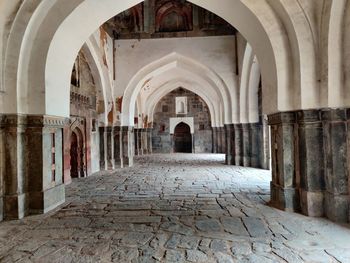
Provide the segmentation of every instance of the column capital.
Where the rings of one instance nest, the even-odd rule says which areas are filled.
[[[321,111],[317,109],[312,109],[314,110],[301,110],[296,112],[296,117],[297,121],[299,124],[313,122],[319,122],[322,120],[321,115]]]
[[[324,121],[345,121],[350,119],[350,109],[346,109],[345,108],[341,109],[323,109],[321,113],[323,122]]]
[[[289,112],[279,112],[268,116],[268,123],[269,125],[286,124],[292,124],[296,122],[296,116],[295,112],[291,112],[291,111]]]

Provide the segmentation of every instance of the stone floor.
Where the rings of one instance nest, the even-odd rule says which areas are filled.
[[[135,167],[103,173],[87,178],[74,181],[67,189],[67,201],[61,208],[46,215],[28,217],[23,220],[0,223],[0,262],[191,262],[344,262],[350,262],[350,230],[348,226],[341,226],[323,219],[308,218],[301,215],[283,212],[265,205],[269,198],[269,187],[270,173],[266,171],[223,165],[224,155],[205,155],[177,154],[175,155],[157,155],[137,158]]]

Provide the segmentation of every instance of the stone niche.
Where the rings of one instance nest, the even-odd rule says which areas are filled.
[[[153,152],[156,153],[169,153],[173,151],[172,138],[170,132],[170,118],[193,118],[194,153],[212,153],[212,134],[211,121],[209,109],[204,101],[197,95],[189,91],[182,88],[178,88],[161,99],[158,103],[155,109],[153,120],[152,142]],[[178,114],[177,103],[179,101],[183,102],[186,107],[187,105],[187,112],[185,108],[185,113]],[[176,99],[181,98],[181,101]]]

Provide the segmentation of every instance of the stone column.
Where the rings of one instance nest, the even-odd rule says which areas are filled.
[[[234,139],[235,143],[234,143],[235,161],[235,165],[238,166],[243,166],[243,135],[242,124],[234,124]]]
[[[63,129],[67,120],[62,118],[47,116],[27,116],[28,123],[26,128],[27,160],[26,165],[18,163],[18,166],[22,165],[27,168],[27,174],[26,179],[28,184],[29,200],[29,212],[32,214],[45,213],[55,208],[65,202],[65,187],[63,183]]]
[[[221,131],[221,127],[216,127],[216,132],[217,136],[216,138],[217,142],[216,143],[217,147],[216,151],[218,152],[216,153],[222,153],[222,141],[221,143],[222,138]]]
[[[71,144],[71,138],[70,140],[71,134],[70,125],[68,124],[64,127],[63,131],[63,135],[64,153],[63,152],[64,173],[63,180],[66,185],[70,184],[72,180],[71,175],[71,165],[70,160],[71,156],[70,152]]]
[[[251,137],[250,124],[248,123],[244,123],[246,124],[242,124],[242,131],[243,149],[243,165],[246,167],[250,167],[251,163]]]
[[[121,166],[124,167],[129,167],[133,166],[134,148],[134,134],[133,127],[123,126],[121,128],[121,135],[122,151],[121,155],[122,157],[121,162]]]
[[[142,128],[144,129],[141,129],[141,138],[142,154],[145,155],[143,154],[148,154],[148,146],[147,133],[146,129]]]
[[[226,124],[225,127],[225,136],[226,152],[225,163],[228,165],[233,165],[234,163],[234,125],[232,124]]]
[[[3,194],[4,196],[4,184],[5,166],[5,158],[4,145],[5,141],[4,132],[3,121],[3,117],[4,116],[0,115],[0,221],[2,221],[4,217]]]
[[[138,143],[138,129],[136,128],[134,128],[134,146],[135,146],[134,150],[135,156],[136,156],[140,155],[138,153],[138,147],[137,149]]]
[[[217,131],[216,127],[212,127],[212,152],[214,153],[218,153],[217,150]]]
[[[259,123],[251,123],[250,126],[250,167],[259,168],[264,168],[264,163],[263,165],[264,159],[264,155],[263,134],[263,125]]]
[[[100,145],[100,169],[102,170],[106,170],[107,164],[107,140],[105,131],[105,127],[99,127]]]
[[[153,128],[147,128],[146,130],[147,138],[148,154],[152,154],[153,150],[152,147],[153,149],[152,144],[152,134]]]
[[[267,117],[266,115],[263,120],[263,153],[262,168],[268,170],[270,169],[270,162],[271,160],[270,155],[271,146],[270,139],[270,127],[268,126],[268,122]]]
[[[221,152],[219,153],[224,153],[222,154],[226,153],[226,138],[225,127],[220,127],[221,143]]]
[[[321,115],[319,110],[309,110],[305,111],[301,111],[297,112],[298,132],[298,142],[299,140],[298,149],[299,164],[300,182],[300,204],[302,213],[309,216],[318,216],[316,217],[324,216],[324,190],[325,186],[324,177],[324,166],[323,137],[323,131],[321,119]]]
[[[299,178],[297,178],[295,167],[296,167],[296,163],[295,159],[297,143],[296,144],[297,131],[295,113],[293,112],[281,112],[283,113],[278,113],[268,116],[269,124],[271,127],[271,143],[272,165],[271,199],[271,204],[277,208],[289,211],[299,211],[300,207],[298,190],[299,186]]]
[[[191,134],[192,138],[192,153],[195,153],[195,138],[194,133]]]
[[[349,171],[348,157],[349,155],[348,150],[349,134],[348,130],[350,111],[343,109],[329,109],[322,112],[324,136],[325,166],[325,185],[326,189],[325,196],[325,212],[327,217],[333,221],[340,222],[349,222],[349,181],[348,183]]]
[[[138,135],[138,143],[137,141],[138,145],[138,154],[141,155],[143,154],[142,145],[142,129],[138,129],[137,131]]]
[[[25,141],[26,117],[21,115],[7,115],[3,117],[3,135],[5,139],[3,145],[5,154],[4,171],[4,178],[5,184],[3,200],[4,204],[4,215],[5,219],[19,219],[28,214],[28,206],[29,200],[27,190],[26,166],[26,162],[25,158],[26,154]],[[42,156],[42,150],[40,149],[37,156]],[[43,169],[39,167],[38,176],[43,175],[39,172]],[[43,165],[41,161],[39,165]]]
[[[113,150],[114,158],[115,168],[120,168],[121,166],[121,130],[120,126],[115,126],[113,130],[114,137],[113,135],[114,140],[113,141],[114,145]]]
[[[115,165],[114,150],[114,131],[113,127],[109,126],[107,127],[105,127],[105,137],[107,141],[106,145],[107,149],[106,148],[107,154],[107,167],[106,165],[107,170],[111,170],[115,169]]]

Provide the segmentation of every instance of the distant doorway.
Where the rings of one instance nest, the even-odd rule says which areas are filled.
[[[71,178],[74,178],[85,177],[85,172],[84,151],[84,141],[83,136],[81,132],[77,127],[72,133],[71,136],[70,161],[71,170],[70,168],[71,176]]]
[[[71,177],[73,178],[77,178],[79,177],[78,158],[78,138],[76,133],[72,132],[71,136],[71,140],[70,157],[71,173]]]
[[[190,126],[182,122],[175,127],[174,134],[174,152],[181,153],[192,153],[192,136]]]

